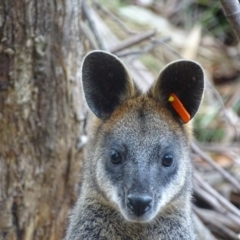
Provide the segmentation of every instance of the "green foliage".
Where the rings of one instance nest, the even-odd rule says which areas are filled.
[[[240,98],[234,106],[233,105],[233,109],[239,116],[240,114]]]
[[[229,23],[223,12],[222,7],[219,1],[209,0],[211,1],[203,0],[198,0],[197,3],[192,4],[190,12],[198,12],[196,21],[199,21],[202,25],[207,33],[209,33],[216,37],[221,41],[226,44],[234,44],[236,40],[235,36]]]
[[[205,111],[201,112],[200,110],[200,113],[196,115],[194,123],[194,134],[197,140],[201,142],[221,142],[223,139],[225,135],[225,130],[218,126],[217,127],[218,123],[216,123],[216,119],[218,119],[218,108],[217,106],[213,106],[213,107],[205,109]],[[203,102],[203,108],[205,107]]]
[[[197,140],[201,142],[221,142],[226,134],[225,130],[220,128],[208,128],[204,130],[201,129],[197,127],[195,127],[194,134]]]

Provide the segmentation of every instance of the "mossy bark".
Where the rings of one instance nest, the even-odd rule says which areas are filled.
[[[84,132],[85,110],[81,90],[80,77],[80,68],[82,56],[82,45],[79,24],[81,20],[80,0],[69,1],[65,0],[24,0],[20,1],[10,0],[2,0],[0,4],[0,240],[32,240],[62,239],[64,235],[70,207],[76,200],[82,160],[82,152],[77,147]]]

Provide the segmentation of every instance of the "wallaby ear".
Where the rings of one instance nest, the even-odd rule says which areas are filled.
[[[128,73],[124,64],[115,56],[109,53],[102,51],[92,51],[84,58],[82,66],[82,78],[83,88],[85,95],[86,100],[88,105],[91,110],[97,117],[101,119],[105,119],[109,117],[116,108],[118,106],[125,100],[130,97],[134,94],[134,85]]]
[[[154,98],[159,101],[163,104],[169,109],[173,112],[177,114],[184,123],[186,123],[193,118],[197,111],[201,102],[202,97],[204,89],[204,74],[202,69],[200,65],[195,62],[187,60],[181,60],[170,63],[166,66],[160,73],[151,91]]]

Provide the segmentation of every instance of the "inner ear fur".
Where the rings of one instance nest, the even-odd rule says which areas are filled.
[[[201,66],[197,63],[192,61],[186,60],[178,60],[167,65],[160,73],[151,90],[151,94],[156,100],[161,102],[165,106],[172,112],[176,115],[176,113],[171,104],[168,100],[171,93],[174,93],[179,99],[189,114],[191,119],[193,118],[197,111],[200,105],[202,99],[204,88],[204,74]]]
[[[120,59],[113,55],[109,53],[102,51],[92,51],[84,58],[82,66],[82,77],[83,89],[87,103],[92,112],[100,119],[104,119],[108,118],[119,105],[125,100],[130,97],[134,95],[134,84],[125,66]]]

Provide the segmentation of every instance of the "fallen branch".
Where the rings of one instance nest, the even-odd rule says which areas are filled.
[[[213,197],[215,196],[213,196],[205,190],[201,188],[201,187],[197,185],[199,184],[194,184],[194,192],[207,203],[215,210],[221,213],[226,213],[226,209],[224,208],[223,207],[218,201],[218,200]]]
[[[193,214],[193,219],[195,227],[197,238],[197,239],[202,240],[216,240],[216,239],[212,234],[210,231],[203,223],[199,218],[197,215],[198,214]]]
[[[158,44],[160,44],[173,54],[179,59],[183,59],[183,55],[182,57],[181,54],[180,54],[167,44],[165,44],[167,43],[159,39],[154,39],[153,37],[152,42],[160,43]]]
[[[199,148],[196,144],[192,142],[191,146],[194,152],[200,155],[203,159],[203,160],[207,162],[215,169],[229,182],[240,192],[240,182],[229,174],[228,172],[221,167],[209,156]]]
[[[86,25],[82,22],[80,22],[80,25],[81,31],[86,38],[88,39],[91,49],[95,49],[94,50],[98,49],[98,44],[96,42],[92,33]]]
[[[235,240],[239,239],[239,236],[233,231],[224,225],[220,222],[215,220],[215,219],[209,217],[209,215],[205,215],[203,211],[202,211],[198,208],[197,207],[193,207],[194,212],[198,215],[201,220],[206,224],[215,232],[218,234],[222,234],[225,238],[227,236],[228,238],[226,239],[231,240]]]
[[[92,15],[92,10],[90,6],[89,6],[85,0],[83,1],[82,2],[82,9],[85,16],[88,21],[90,27],[98,43],[99,48],[102,50],[108,51],[108,49],[99,32],[97,27],[96,26],[94,19]]]
[[[125,49],[140,42],[150,38],[154,36],[156,34],[156,30],[151,30],[146,32],[138,34],[137,34],[125,40],[110,48],[110,52],[115,53]]]
[[[213,188],[205,181],[204,180],[201,176],[196,173],[194,175],[194,179],[197,181],[198,185],[202,187],[205,191],[211,194],[223,207],[234,214],[238,217],[238,222],[240,228],[240,210],[237,208],[225,198],[222,196]]]
[[[137,55],[137,57],[138,57],[143,54],[145,54],[151,51],[158,45],[160,45],[159,42],[156,41],[151,39],[151,42],[142,49],[133,49],[122,51],[115,54],[120,57],[125,57],[129,55]],[[162,42],[166,42],[170,41],[170,38],[169,37],[166,37],[160,40],[158,40]]]
[[[236,232],[240,231],[239,230],[239,225],[235,223],[230,219],[228,218],[224,215],[212,210],[209,210],[201,208],[194,207],[195,210],[196,208],[196,211],[201,211],[201,215],[202,213],[206,218],[211,219],[212,219],[212,221],[217,223],[218,222],[224,225],[228,228]]]
[[[104,13],[109,16],[112,20],[122,28],[122,30],[128,34],[133,35],[131,34],[136,34],[136,32],[130,30],[122,21],[106,8],[100,4],[95,0],[94,3],[94,5]]]
[[[240,41],[240,4],[238,0],[220,0],[221,3],[226,17],[227,17],[229,21],[236,33]]]

